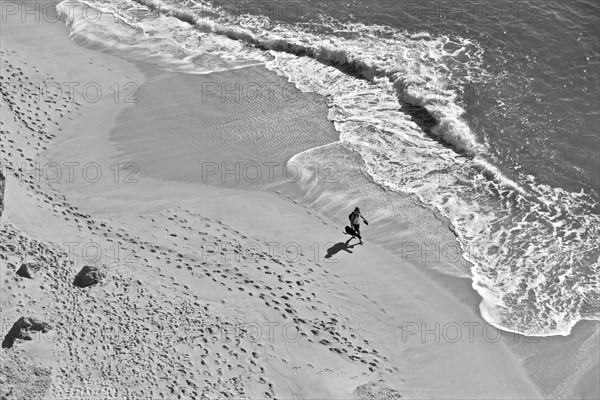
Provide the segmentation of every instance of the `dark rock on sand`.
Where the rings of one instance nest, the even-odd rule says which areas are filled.
[[[28,340],[33,340],[36,332],[46,333],[53,328],[49,324],[34,317],[20,317],[14,324],[3,340],[2,344],[2,348],[11,348],[17,339]]]
[[[386,383],[384,379],[380,378],[380,379],[372,381],[362,385],[358,386],[355,390],[354,395],[357,400],[397,400],[401,398],[400,392],[392,387]]]
[[[34,262],[30,263],[23,263],[16,273],[20,276],[26,278],[31,279],[35,278],[36,274],[43,268],[43,264]]]
[[[99,267],[93,266],[84,266],[76,276],[73,282],[74,285],[83,288],[93,285],[98,284],[107,275]]]

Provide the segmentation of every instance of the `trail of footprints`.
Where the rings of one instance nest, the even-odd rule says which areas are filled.
[[[143,383],[145,378],[158,387],[171,377],[177,376],[182,382],[170,384],[170,392],[190,386],[188,382],[195,382],[195,392],[177,392],[182,395],[223,396],[219,391],[226,387],[232,393],[243,394],[244,384],[254,376],[261,377],[258,383],[265,384],[265,397],[274,397],[274,387],[262,377],[265,367],[257,363],[256,357],[247,357],[252,353],[238,342],[231,346],[221,342],[217,336],[209,340],[210,329],[189,314],[190,308],[167,297],[150,293],[131,276],[126,279],[111,274],[114,285],[103,290],[105,298],[99,301],[94,294],[74,292],[70,298],[73,302],[60,308],[64,314],[58,319],[71,326],[90,326],[92,330],[100,325],[116,324],[127,328],[125,338],[136,338],[131,342],[116,346],[110,359],[93,361],[109,380],[116,376],[126,376],[126,371],[118,371],[119,365],[129,368],[127,360],[133,356],[140,367],[135,369],[139,388],[135,395],[169,396],[168,392],[148,392]],[[319,295],[310,289],[318,285],[319,277],[328,275],[316,264],[314,269],[302,261],[293,266],[263,252],[244,254],[239,247],[247,237],[231,228],[188,211],[178,210],[151,217],[139,217],[151,221],[148,232],[167,229],[169,235],[197,235],[202,242],[221,243],[220,251],[224,262],[203,262],[198,249],[173,249],[156,245],[137,236],[132,238],[123,228],[113,229],[108,222],[97,222],[87,215],[65,208],[78,227],[87,226],[91,233],[133,244],[145,266],[160,272],[152,266],[163,261],[166,267],[185,269],[197,279],[209,279],[232,290],[237,290],[261,299],[266,307],[278,311],[283,319],[290,319],[298,326],[306,340],[325,346],[342,357],[365,365],[370,372],[376,372],[388,359],[380,356],[360,334],[352,329],[348,319],[319,299]],[[154,361],[150,359],[147,368],[143,368],[144,343],[151,343],[155,359],[162,365],[172,365],[191,373],[178,372],[173,375],[173,368],[155,371]],[[188,352],[183,354],[179,349],[154,343],[148,335],[162,336],[170,333],[174,339],[188,343]],[[201,365],[207,365],[199,392],[198,376],[193,374],[193,362],[184,354],[191,354],[202,346]],[[72,289],[70,283],[73,271],[49,277],[55,284],[56,294]],[[223,328],[231,322],[220,319],[218,314],[210,315],[208,306],[196,300],[191,309],[202,309],[202,318],[209,318]],[[95,354],[93,347],[104,341],[84,331],[77,341],[89,340],[85,354]],[[153,306],[143,307],[147,314],[138,313],[141,298],[148,298]],[[119,307],[134,311],[131,315],[113,315]],[[85,371],[65,371],[63,376],[85,376]],[[223,354],[236,360],[246,357],[246,364],[223,360]],[[101,308],[102,324],[86,316],[98,314]],[[183,332],[171,332],[168,327],[189,327]],[[77,346],[67,341],[77,361]],[[222,351],[211,352],[206,346],[218,347],[223,346]],[[132,381],[126,381],[121,387],[136,388]],[[230,256],[240,251],[240,263]],[[135,290],[135,296],[127,295],[130,290]],[[260,261],[270,261],[273,268]],[[148,321],[157,328],[147,328]],[[217,234],[209,234],[203,230],[212,230]],[[170,361],[168,354],[178,357]],[[169,372],[160,380],[161,372]],[[61,295],[57,295],[55,301],[60,302]],[[54,259],[48,261],[54,265]]]
[[[204,262],[193,264],[201,259],[201,249],[188,249],[196,253],[197,258],[186,257],[174,250],[164,249],[160,253],[170,261],[169,253],[176,258],[172,262],[200,272],[200,276],[207,277],[231,290],[239,290],[250,296],[259,297],[267,307],[279,311],[282,318],[294,321],[302,330],[301,334],[311,342],[315,340],[344,357],[365,364],[371,372],[376,371],[382,362],[387,361],[386,357],[381,357],[359,333],[352,330],[346,318],[320,300],[317,292],[309,289],[318,286],[319,276],[327,276],[327,272],[317,263],[317,271],[312,268],[303,260],[293,264],[272,256],[266,251],[255,252],[242,250],[253,248],[247,244],[254,242],[236,230],[218,221],[212,221],[188,210],[179,210],[164,212],[159,216],[148,217],[156,229],[166,229],[170,235],[197,236],[201,237],[202,243],[211,243],[203,249],[210,249],[215,242],[219,245],[221,260],[212,264]],[[207,234],[196,227],[212,230],[217,234]],[[260,262],[267,259],[275,268]]]
[[[166,281],[162,286],[179,285],[181,298],[173,299],[159,287],[150,287],[134,274],[140,269],[123,269],[111,274],[103,286],[86,291],[71,286],[75,269],[62,248],[28,238],[11,225],[0,227],[2,258],[11,272],[27,257],[47,264],[42,278],[27,282],[14,274],[3,278],[7,289],[15,294],[14,305],[26,315],[30,305],[36,305],[57,328],[56,343],[66,349],[71,362],[58,368],[53,390],[55,394],[63,394],[75,385],[101,381],[135,398],[196,398],[241,397],[251,380],[257,379],[268,399],[275,396],[275,387],[264,378],[266,366],[260,361],[262,343],[256,343],[254,350],[238,336],[233,343],[222,342],[206,323],[207,319],[222,327],[232,323],[221,317],[213,305],[190,294],[187,287],[162,273],[162,268],[177,268],[188,272],[193,279],[206,279],[261,301],[266,308],[277,311],[283,319],[293,321],[308,342],[321,345],[342,357],[365,366],[365,374],[382,369],[387,360],[353,329],[349,319],[321,300],[319,290],[322,278],[332,279],[327,270],[318,263],[310,262],[304,257],[292,264],[259,249],[252,251],[246,245],[254,241],[237,230],[188,210],[176,209],[152,216],[141,216],[145,227],[135,237],[111,221],[99,221],[70,204],[67,198],[49,187],[43,187],[24,171],[18,169],[10,172],[29,190],[29,195],[38,201],[39,206],[61,217],[75,229],[111,242],[130,244],[145,271]],[[54,136],[47,133],[50,127],[61,123],[33,101],[32,82],[26,77],[32,73],[15,67],[4,56],[1,94],[21,130],[1,130],[0,154],[4,162],[24,162],[32,168],[34,158]],[[54,103],[45,104],[64,118],[78,109],[79,105],[57,98]],[[202,261],[202,244],[215,243],[222,259],[217,261]],[[172,245],[161,247],[153,242],[151,235],[161,232],[174,238]],[[22,84],[25,103],[18,103],[8,85]],[[39,285],[45,295],[35,300],[27,291],[28,285]],[[93,370],[82,369],[83,361],[97,368]],[[185,245],[181,248],[179,238],[183,238]],[[198,370],[193,365],[207,367]],[[316,368],[309,363],[306,368]]]
[[[41,311],[54,326],[54,332],[48,340],[62,345],[71,360],[54,371],[53,395],[65,397],[74,386],[100,381],[109,382],[118,389],[121,396],[125,394],[134,398],[206,398],[239,397],[245,395],[244,386],[251,379],[264,373],[264,367],[257,366],[255,352],[236,343],[224,343],[212,326],[226,327],[230,323],[211,311],[211,305],[183,291],[178,299],[146,285],[132,274],[112,273],[103,286],[89,290],[82,290],[71,285],[74,273],[66,254],[58,248],[30,239],[8,224],[0,229],[0,235],[10,241],[1,241],[2,259],[7,264],[8,275],[3,277],[6,288],[16,294],[13,304],[3,304],[3,307],[16,306],[18,313],[27,314],[34,308]],[[42,277],[29,281],[14,275],[20,260],[27,256],[34,258],[46,266]],[[29,285],[40,285],[45,292],[41,299],[34,299],[28,292]],[[274,398],[274,388],[262,378],[265,389],[264,396]],[[93,365],[93,369],[82,368],[82,365]],[[198,370],[198,364],[207,367]],[[213,321],[209,326],[206,320]]]
[[[3,138],[0,148],[0,152],[3,158],[8,157],[14,162],[32,161],[32,157],[25,154],[20,142],[25,142],[28,148],[37,152],[45,150],[47,145],[56,135],[64,121],[80,109],[81,104],[75,101],[70,91],[54,80],[50,75],[41,73],[38,68],[23,61],[19,62],[23,67],[17,66],[13,60],[20,56],[15,50],[0,50],[2,75],[0,73],[0,92],[3,104],[11,113],[18,130],[13,137],[7,137],[10,131],[4,127],[6,121],[2,121],[1,131]]]

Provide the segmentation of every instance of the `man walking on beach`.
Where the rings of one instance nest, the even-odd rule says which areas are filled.
[[[360,228],[359,224],[361,218],[365,224],[368,225],[368,223],[366,219],[361,215],[359,207],[356,207],[352,213],[349,216],[351,226],[355,232],[361,244],[362,244],[362,238],[360,234]]]

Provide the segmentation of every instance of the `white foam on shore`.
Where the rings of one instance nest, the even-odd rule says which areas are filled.
[[[99,4],[95,2],[82,2],[67,0],[57,5],[57,11],[70,30],[70,37],[81,45],[102,50],[110,53],[125,54],[131,59],[159,64],[166,70],[193,74],[207,74],[215,72],[231,70],[264,63],[266,58],[263,53],[246,48],[243,44],[225,37],[207,34],[194,29],[187,23],[177,18],[161,15],[156,18],[137,20],[113,9],[109,5]],[[102,13],[92,21],[87,16],[92,13],[86,10],[91,7],[100,9]]]

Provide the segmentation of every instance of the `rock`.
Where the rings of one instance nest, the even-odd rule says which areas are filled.
[[[22,317],[16,321],[5,337],[2,343],[2,348],[8,348],[12,347],[16,339],[29,340],[33,340],[36,331],[37,332],[48,333],[52,328],[49,324],[34,317]]]
[[[100,283],[106,275],[102,269],[98,267],[94,266],[84,266],[76,276],[73,282],[74,285],[83,288],[96,284]]]
[[[34,262],[30,263],[23,263],[16,273],[20,276],[26,278],[31,279],[35,278],[36,273],[40,271],[43,267],[43,264]]]
[[[400,392],[387,384],[383,378],[377,379],[357,387],[354,392],[355,399],[360,400],[396,400],[401,398]]]

